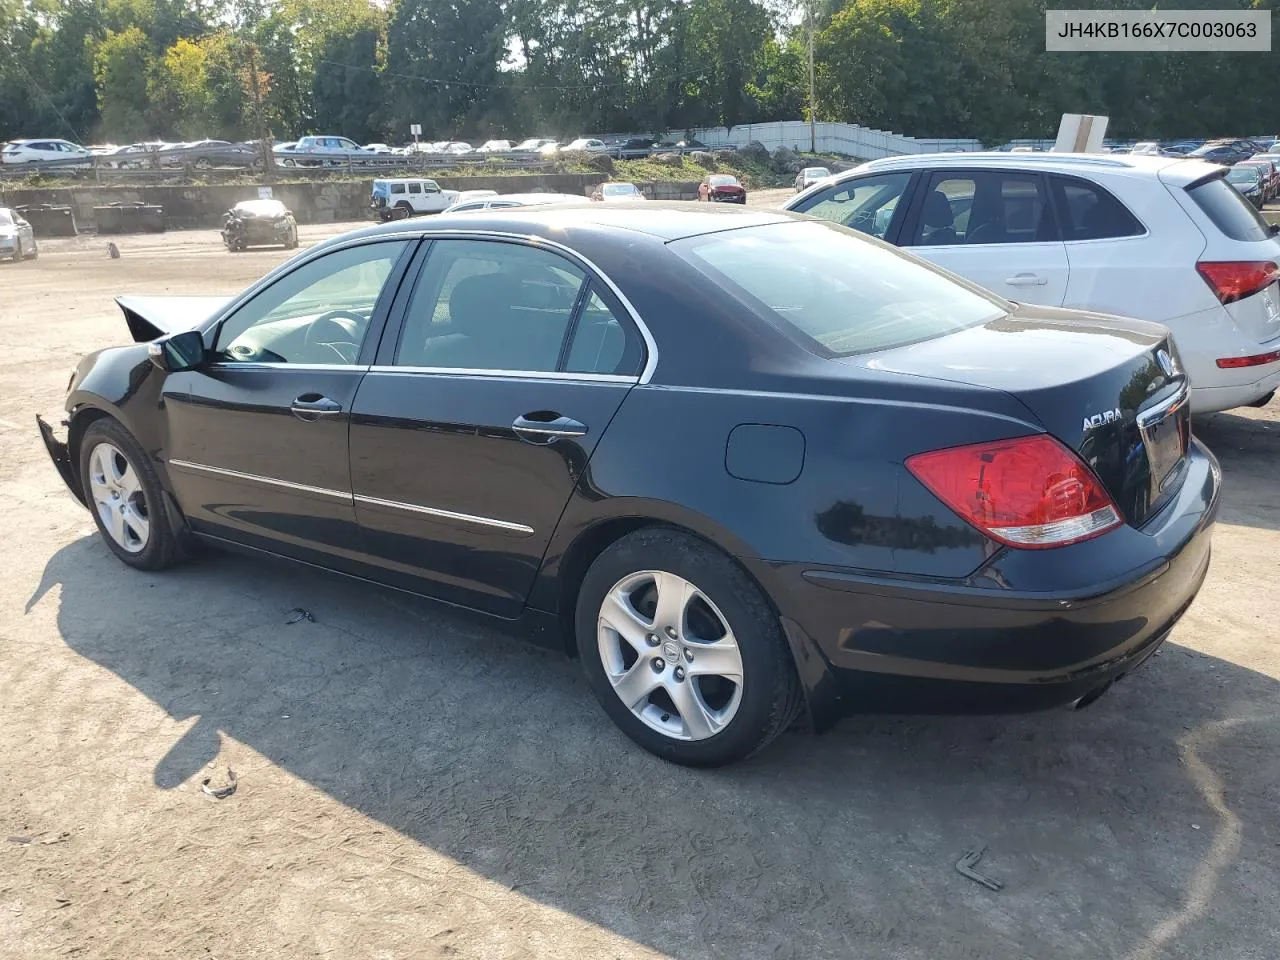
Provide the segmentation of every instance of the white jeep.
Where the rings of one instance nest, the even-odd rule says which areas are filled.
[[[459,195],[457,191],[443,189],[431,178],[402,178],[374,179],[372,188],[370,205],[382,220],[404,219],[416,215],[442,212],[457,202]]]

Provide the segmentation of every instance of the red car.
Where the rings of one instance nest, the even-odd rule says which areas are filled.
[[[698,190],[699,201],[720,202],[732,202],[746,205],[746,190],[736,177],[726,174],[709,174],[700,184]]]

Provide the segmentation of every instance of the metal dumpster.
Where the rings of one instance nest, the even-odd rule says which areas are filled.
[[[118,201],[108,205],[94,207],[93,211],[99,234],[152,233],[164,232],[165,226],[163,207],[158,205],[151,205],[138,201]]]
[[[78,232],[73,210],[68,206],[41,203],[18,206],[14,209],[32,225],[36,237],[76,236]]]

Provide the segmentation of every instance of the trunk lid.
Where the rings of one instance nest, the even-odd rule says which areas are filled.
[[[1016,397],[1051,434],[1078,454],[1098,475],[1129,523],[1138,527],[1177,490],[1185,470],[1190,428],[1187,381],[1167,329],[1155,324],[1078,311],[1019,305],[1011,312],[986,323],[931,340],[846,361],[876,369],[997,389]]]

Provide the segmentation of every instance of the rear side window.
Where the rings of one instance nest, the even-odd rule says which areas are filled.
[[[986,322],[1007,312],[1010,306],[994,296],[978,292],[909,257],[833,224],[807,221],[725,231],[674,241],[668,246],[759,317],[796,337],[808,348],[822,356],[839,357],[891,348],[938,337]]]
[[[411,194],[421,194],[422,190],[422,185],[419,183],[410,183],[408,186],[408,192]]]
[[[1090,240],[1139,236],[1145,232],[1141,224],[1118,199],[1098,185],[1082,180],[1055,175],[1050,178],[1061,222],[1063,240],[1068,241]]]
[[[405,193],[405,185],[402,183],[390,185],[390,192],[393,194],[401,194]]]
[[[1258,241],[1267,239],[1270,235],[1268,225],[1250,203],[1221,177],[1215,177],[1187,188],[1188,194],[1199,208],[1227,238],[1238,241]]]

